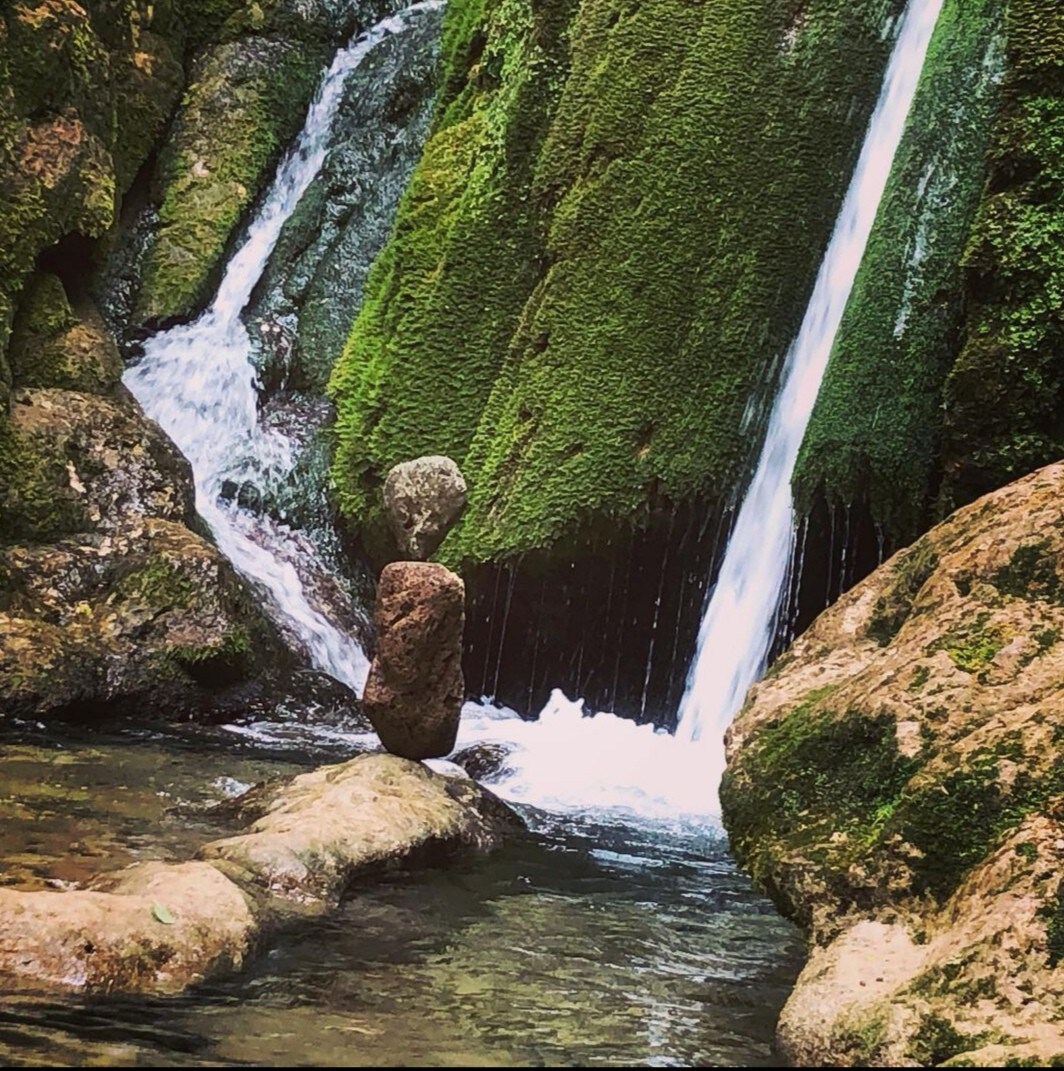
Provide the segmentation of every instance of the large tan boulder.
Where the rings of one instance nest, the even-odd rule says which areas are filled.
[[[464,587],[462,579],[444,567],[433,563],[399,562],[386,566],[379,581],[374,616],[378,642],[363,697],[363,708],[387,751],[411,760],[445,756],[454,749],[464,694],[464,681],[461,665],[464,612]]]
[[[250,901],[238,887],[212,866],[201,862],[174,864],[150,862],[131,867],[84,890],[21,892],[0,888],[0,989],[74,989],[99,992],[175,993],[214,974],[240,968],[251,947],[258,925]]]
[[[360,756],[348,762],[315,770],[282,784],[251,791],[243,802],[243,816],[253,820],[247,833],[206,844],[199,857],[232,868],[226,871],[284,900],[320,907],[334,905],[355,880],[390,867],[435,863],[460,854],[485,854],[498,847],[506,836],[521,828],[521,822],[507,806],[472,780],[441,775],[416,762],[378,753]]]
[[[798,1064],[936,1065],[950,1059],[992,1064],[1012,1059],[1042,1063],[1064,1055],[1064,825],[1064,464],[1052,465],[961,510],[876,571],[819,618],[754,688],[728,736],[728,767],[720,794],[733,851],[788,915],[808,929],[814,951],[780,1020],[779,1038],[784,1055]]]

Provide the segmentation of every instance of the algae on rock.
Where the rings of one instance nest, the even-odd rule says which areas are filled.
[[[339,412],[335,477],[342,509],[359,524],[373,526],[382,476],[396,462],[436,452],[458,459],[472,486],[470,508],[441,551],[447,561],[486,561],[552,545],[602,516],[638,523],[663,501],[729,493],[757,427],[748,400],[767,381],[796,328],[879,83],[897,2],[816,0],[795,17],[794,4],[721,2],[709,10],[664,0],[623,11],[604,1],[541,7],[514,0],[466,0],[450,4],[445,21],[441,86],[432,134],[400,207],[392,238],[371,271],[366,299],[331,381]]]
[[[1055,716],[1061,705],[1064,611],[1062,496],[1064,465],[1058,462],[955,513],[848,593],[795,642],[779,669],[754,687],[728,735],[728,767],[720,790],[724,821],[734,853],[785,912],[808,928],[815,950],[781,1019],[780,1034],[787,1057],[800,1064],[896,1063],[906,1058],[929,1060],[949,1040],[950,1055],[980,1053],[972,1060],[1047,1059],[1064,1051],[1064,982],[1052,930],[1062,885],[1059,865],[1061,800],[1064,795],[1064,736]],[[881,1019],[872,1055],[853,1044],[857,1023]]]

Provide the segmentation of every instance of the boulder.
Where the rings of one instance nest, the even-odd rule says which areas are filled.
[[[386,517],[403,556],[417,560],[425,560],[433,554],[466,504],[468,487],[456,463],[446,456],[426,456],[394,466],[388,473],[383,487],[383,500]]]
[[[416,762],[376,753],[254,788],[225,806],[222,816],[249,827],[246,832],[204,845],[196,862],[144,862],[91,879],[84,889],[21,891],[0,887],[0,989],[174,994],[215,974],[238,969],[271,931],[287,922],[336,907],[354,882],[397,867],[433,866],[455,857],[486,855],[524,827],[522,822],[505,804],[467,778],[441,775]]]
[[[453,749],[458,729],[465,686],[461,666],[464,613],[464,587],[462,579],[444,567],[433,563],[399,562],[386,566],[379,581],[374,616],[378,641],[363,697],[363,709],[388,752],[407,758],[418,759],[446,756]]]
[[[384,869],[413,865],[434,865],[456,855],[485,854],[500,846],[505,836],[523,827],[521,821],[504,803],[469,779],[439,775],[420,763],[376,752],[299,776],[288,782],[253,789],[238,801],[239,817],[252,823],[247,833],[208,843],[198,856],[224,867],[231,876],[282,900],[320,909],[336,905],[353,882]]]
[[[478,781],[496,781],[510,775],[513,771],[509,764],[512,747],[503,744],[483,742],[466,747],[451,756],[451,761],[464,770],[472,778]]]
[[[252,904],[241,890],[214,867],[200,861],[177,864],[147,862],[101,879],[86,890],[22,892],[0,888],[0,989],[71,989],[96,992],[176,993],[212,975],[240,968],[251,948],[258,924]]]
[[[174,444],[129,396],[115,400],[89,393],[55,389],[16,390],[9,420],[23,461],[11,484],[0,492],[0,533],[13,540],[43,541],[76,532],[111,532],[127,523],[130,517],[152,517],[188,522],[195,515],[191,468]]]
[[[1064,738],[1059,725],[1064,693],[1064,465],[1056,463],[959,511],[894,557],[825,612],[753,689],[727,737],[728,765],[720,793],[732,850],[787,914],[808,929],[814,950],[781,1017],[778,1037],[784,1055],[797,1065],[899,1065],[1040,1063],[1064,1059]]]
[[[229,563],[212,544],[178,522],[143,517],[108,532],[77,535],[49,544],[0,546],[0,576],[5,600],[0,613],[0,712],[39,716],[79,705],[90,710],[105,705],[113,712],[149,710],[162,717],[211,714],[217,689],[237,683],[267,663],[278,670],[291,660],[272,626],[261,615]]]

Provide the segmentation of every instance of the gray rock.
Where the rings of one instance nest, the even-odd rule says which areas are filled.
[[[464,618],[464,585],[460,578],[442,566],[430,563],[398,562],[385,567],[379,583],[374,618],[379,642],[363,696],[363,708],[386,749],[404,758],[417,759],[447,756],[453,749],[459,724],[464,688],[461,661]]]
[[[383,491],[385,513],[399,547],[404,556],[417,560],[426,560],[437,548],[467,502],[467,484],[456,463],[448,457],[435,455],[423,457],[394,466],[387,475]]]

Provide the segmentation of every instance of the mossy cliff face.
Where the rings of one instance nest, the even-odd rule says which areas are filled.
[[[442,12],[426,12],[409,22],[403,32],[383,38],[346,79],[321,170],[288,220],[245,314],[256,363],[266,387],[308,389],[320,396],[361,301],[369,268],[389,235],[395,210],[424,142],[431,114]]]
[[[325,42],[317,39],[308,42],[276,35],[256,35],[216,44],[198,56],[192,67],[189,86],[153,177],[153,195],[159,219],[143,257],[141,282],[134,309],[134,322],[150,323],[188,317],[204,306],[217,279],[229,238],[271,173],[281,150],[299,129],[326,53]]]
[[[280,154],[300,128],[324,63],[334,49],[359,27],[371,24],[392,6],[385,0],[183,0],[181,7],[187,29],[187,86],[154,168],[146,213],[136,226],[128,224],[118,242],[117,262],[133,261],[115,270],[132,292],[121,299],[117,318],[138,330],[195,315],[203,307],[217,283],[230,242],[249,209],[274,172]]]
[[[861,501],[896,542],[909,541],[933,519],[1064,454],[1059,415],[1062,385],[1061,282],[1061,230],[1064,211],[1064,14],[1059,5],[1026,0],[999,3],[946,1],[911,121],[818,401],[795,479],[800,498],[806,506],[817,494],[843,506]]]
[[[344,511],[372,530],[380,482],[389,465],[423,453],[445,453],[460,461],[473,489],[468,511],[441,551],[450,562],[489,561],[558,544],[591,525],[640,523],[665,501],[729,493],[760,423],[746,406],[758,386],[766,382],[795,329],[851,168],[889,48],[888,25],[901,5],[884,2],[725,2],[706,7],[661,2],[627,5],[601,0],[530,5],[522,0],[455,1],[446,15],[441,86],[433,132],[402,203],[392,239],[371,272],[365,303],[331,379],[339,411],[335,478]]]
[[[203,28],[190,32],[204,5],[194,2],[26,0],[5,6],[0,24],[0,524],[0,714],[122,709],[187,714],[210,710],[225,688],[288,661],[280,641],[226,561],[196,529],[190,470],[176,449],[119,385],[122,361],[87,291],[96,240],[109,235],[125,192],[162,136],[184,80],[182,57]]]
[[[1059,724],[1064,676],[1064,465],[1052,465],[963,509],[881,567],[825,613],[778,661],[766,680],[755,686],[728,736],[729,763],[720,793],[733,851],[787,914],[807,926],[815,949],[779,1024],[786,1055],[799,1065],[939,1063],[954,1056],[981,1066],[1013,1058],[1045,1062],[1064,1053],[1064,973],[1059,969],[1064,732]]]
[[[863,503],[892,537],[908,541],[925,525],[929,498],[936,479],[940,441],[943,382],[956,355],[964,316],[962,256],[984,184],[990,135],[1004,63],[1003,6],[996,0],[946,0],[929,50],[908,125],[830,361],[804,443],[795,478],[799,504],[807,510],[818,491],[833,505]]]
[[[967,277],[964,343],[945,385],[946,422],[943,454],[945,507],[964,501],[1064,454],[1060,409],[1064,379],[1064,8],[1034,0],[1010,0],[1006,16],[1008,62],[1001,109],[993,130],[989,176],[963,259]]]
[[[102,235],[114,220],[116,195],[125,188],[165,124],[181,86],[183,31],[173,3],[54,0],[18,0],[5,6],[0,21],[0,350],[4,349],[16,295],[39,253],[73,230],[91,237]]]

